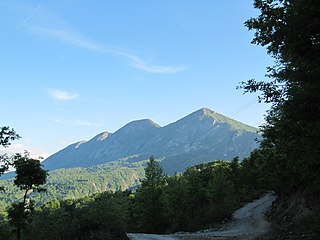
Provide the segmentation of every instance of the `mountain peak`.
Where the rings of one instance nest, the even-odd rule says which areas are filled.
[[[97,141],[102,141],[106,139],[110,134],[108,131],[104,131],[106,132],[103,132],[98,136]]]
[[[208,108],[205,107],[200,110],[202,110],[204,115],[209,116],[210,116],[215,113],[215,112]]]
[[[211,109],[204,107],[203,108],[196,110],[198,111],[193,112],[180,120],[185,119],[203,119],[212,118],[214,119],[216,114],[217,114],[216,112],[211,110]]]
[[[216,112],[206,107],[204,107],[190,114],[191,115],[193,114],[203,116],[211,116],[216,113]]]
[[[59,168],[81,167],[85,167],[113,161],[120,159],[134,156],[137,161],[145,160],[149,156],[153,154],[160,158],[165,158],[164,168],[172,172],[176,171],[180,171],[194,163],[216,159],[231,159],[235,156],[243,157],[248,155],[252,149],[258,145],[254,140],[260,136],[256,133],[257,129],[244,124],[204,107],[177,121],[163,127],[161,127],[150,119],[143,119],[130,122],[115,132],[116,133],[103,132],[97,135],[88,142],[81,142],[71,145],[46,159],[43,164],[46,168],[51,170]],[[172,165],[171,161],[178,161]]]
[[[133,126],[136,127],[140,127],[151,126],[156,128],[160,128],[160,125],[159,125],[150,119],[142,119],[138,120],[135,120],[130,122],[123,127],[130,127],[128,126],[133,127]]]
[[[213,123],[218,123],[222,124],[223,123],[227,124],[232,128],[239,131],[247,131],[256,133],[258,130],[257,128],[253,127],[235,120],[228,117],[212,110],[206,107],[203,107],[195,112],[187,116],[187,117],[192,116],[200,119],[201,120],[205,120],[213,121]]]

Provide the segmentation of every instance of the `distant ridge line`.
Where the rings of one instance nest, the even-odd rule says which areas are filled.
[[[246,157],[259,144],[254,140],[262,137],[257,133],[258,129],[242,123],[211,110],[208,108],[202,108],[176,121],[162,127],[149,119],[134,120],[128,123],[113,133],[105,132],[98,134],[88,141],[72,144],[52,155],[43,161],[45,168],[52,170],[60,168],[86,167],[106,163],[131,156],[135,156],[133,161],[141,161],[153,155],[163,160],[163,164],[167,171],[180,171],[194,162],[199,162],[216,159],[225,160],[231,159],[237,156],[242,157]]]

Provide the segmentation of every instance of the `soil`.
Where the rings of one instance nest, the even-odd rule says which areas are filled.
[[[233,213],[232,221],[221,226],[221,228],[217,230],[206,230],[198,232],[192,233],[179,233],[167,235],[145,234],[127,234],[128,238],[132,240],[172,240],[179,239],[184,240],[207,239],[218,239],[223,240],[230,239],[234,240],[239,239],[256,239],[259,237],[264,235],[269,232],[271,228],[270,224],[265,216],[265,214],[272,204],[276,197],[273,193],[270,192],[264,195],[259,199],[247,204]]]

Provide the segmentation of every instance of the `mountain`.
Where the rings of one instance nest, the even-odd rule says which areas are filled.
[[[207,108],[203,108],[167,126],[161,127],[152,121],[147,119],[130,122],[114,133],[104,132],[87,141],[81,141],[73,144],[52,155],[43,162],[44,168],[51,171],[44,187],[48,190],[44,194],[30,193],[32,198],[40,205],[54,199],[75,199],[108,190],[125,189],[138,186],[144,175],[144,169],[150,155],[154,155],[161,163],[166,173],[170,175],[176,172],[182,172],[188,167],[201,163],[216,160],[230,160],[237,156],[241,158],[246,156],[259,145],[254,139],[261,138],[256,129],[224,116]],[[22,198],[22,193],[14,187],[12,178],[15,174],[11,172],[0,177],[0,186],[6,186],[6,194],[0,195],[0,211],[17,199]]]
[[[237,156],[241,158],[247,156],[259,144],[254,140],[262,137],[257,133],[257,129],[244,124],[206,108],[203,108],[177,121],[166,126],[162,127],[148,119],[139,120],[128,123],[125,126],[113,133],[105,132],[99,134],[87,142],[83,141],[73,144],[65,148],[49,157],[43,162],[45,169],[52,170],[62,168],[87,167],[99,164],[103,164],[125,158],[130,158],[129,162],[136,162],[147,159],[150,155],[154,155],[156,158],[160,159],[165,171],[170,174],[178,171],[182,171],[187,167],[195,164],[214,159],[229,160]]]

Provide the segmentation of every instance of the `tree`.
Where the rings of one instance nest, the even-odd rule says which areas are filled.
[[[9,146],[11,141],[15,140],[20,138],[20,136],[16,133],[14,129],[10,129],[10,127],[6,126],[0,128],[0,146],[6,147]]]
[[[17,234],[17,239],[19,240],[21,237],[21,229],[24,229],[27,223],[31,221],[31,219],[30,212],[34,210],[33,202],[28,203],[28,205],[26,205],[22,202],[18,202],[20,203],[13,203],[8,210],[8,214],[9,222],[12,226],[16,228]]]
[[[47,171],[43,169],[40,160],[30,158],[30,154],[27,152],[25,152],[24,155],[17,153],[13,158],[13,166],[16,170],[16,176],[14,180],[14,184],[22,190],[24,191],[23,203],[25,204],[26,202],[28,192],[32,190],[35,191],[41,191],[45,190],[39,186],[46,183],[46,179],[48,175]]]
[[[185,171],[184,176],[187,181],[187,188],[188,196],[187,200],[188,206],[188,212],[190,220],[189,223],[189,229],[194,231],[198,229],[206,224],[208,220],[208,209],[207,207],[209,202],[206,196],[206,191],[210,179],[212,174],[212,168],[215,162],[205,163],[201,164],[191,167],[187,168],[186,173]]]
[[[254,6],[261,11],[258,17],[249,19],[245,24],[250,30],[256,30],[252,43],[266,47],[268,52],[275,60],[276,64],[268,69],[269,81],[262,81],[250,80],[241,84],[245,92],[262,92],[258,100],[273,104],[266,117],[266,123],[262,128],[263,141],[259,150],[259,160],[264,167],[263,172],[268,172],[270,185],[279,195],[287,195],[293,190],[304,188],[311,189],[318,194],[320,193],[319,181],[320,163],[320,144],[319,140],[320,134],[320,26],[320,2],[316,0],[254,0]]]
[[[18,187],[24,192],[23,201],[19,203],[14,203],[11,207],[8,212],[9,221],[17,230],[17,239],[20,239],[21,231],[25,226],[26,223],[29,218],[29,214],[33,209],[33,201],[27,201],[27,197],[30,190],[31,191],[40,192],[46,190],[40,187],[41,185],[45,184],[48,173],[43,169],[39,160],[34,159],[30,158],[29,152],[25,152],[24,155],[18,153],[13,156],[13,166],[16,170],[16,176],[14,180],[14,184]]]
[[[166,200],[166,204],[168,208],[166,216],[170,222],[170,231],[174,232],[179,231],[187,231],[189,223],[189,210],[190,206],[188,203],[188,196],[189,198],[188,189],[188,183],[185,177],[181,174],[177,174],[171,177],[167,177],[166,182],[167,180],[167,185],[165,189]]]
[[[210,204],[209,203],[210,218],[214,221],[230,217],[236,205],[236,199],[235,188],[233,183],[228,176],[228,170],[223,168],[223,166],[217,168],[211,178],[208,185],[207,192],[207,196],[209,200]]]
[[[137,204],[139,205],[138,208],[141,212],[141,217],[140,221],[144,231],[151,232],[161,232],[165,228],[164,217],[164,206],[162,196],[163,198],[163,187],[165,184],[165,179],[163,174],[163,170],[158,162],[151,156],[148,163],[145,169],[145,179],[141,180],[142,185],[138,190],[137,197],[138,199]]]
[[[11,141],[15,140],[20,138],[20,136],[16,133],[14,129],[10,129],[10,127],[6,126],[0,128],[0,146],[4,147],[8,147],[11,143]],[[1,162],[0,169],[0,176],[6,171],[8,170],[10,163],[10,158],[5,154],[0,154],[0,164]],[[1,189],[3,189],[2,187]]]

